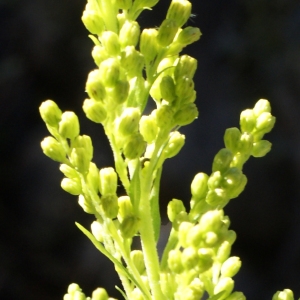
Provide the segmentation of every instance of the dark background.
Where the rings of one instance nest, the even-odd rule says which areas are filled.
[[[184,51],[198,59],[199,65],[195,79],[200,116],[191,126],[181,129],[186,135],[186,145],[177,157],[167,162],[163,175],[161,199],[165,203],[174,197],[188,201],[190,181],[198,171],[211,172],[211,163],[214,155],[223,145],[222,136],[227,127],[238,126],[239,114],[243,109],[252,107],[259,98],[266,98],[271,101],[273,113],[277,118],[275,129],[267,137],[273,144],[273,150],[263,159],[250,159],[245,168],[249,182],[242,196],[232,201],[226,210],[232,221],[231,228],[237,232],[238,238],[234,246],[233,254],[242,257],[243,267],[236,277],[236,290],[242,290],[250,300],[269,300],[278,289],[293,288],[296,298],[300,297],[300,135],[299,131],[300,107],[300,0],[194,0],[193,12],[195,16],[189,22],[189,26],[200,26],[203,36],[199,42]],[[113,288],[117,281],[111,264],[101,256],[75,226],[75,220],[88,227],[93,219],[84,213],[78,205],[76,198],[65,193],[60,187],[61,174],[58,170],[58,164],[43,156],[39,143],[48,133],[38,114],[38,107],[43,99],[54,99],[63,110],[73,110],[80,116],[82,133],[92,135],[96,153],[95,160],[100,168],[114,164],[102,128],[86,120],[81,110],[87,73],[95,67],[90,55],[92,44],[80,20],[85,0],[0,0],[0,151],[1,155],[0,176],[1,195],[0,208],[0,299],[61,299],[69,283],[78,282],[88,296],[97,286],[107,286],[112,296],[122,298]],[[161,0],[154,12],[145,12],[139,20],[142,27],[159,26],[169,5],[169,0]]]

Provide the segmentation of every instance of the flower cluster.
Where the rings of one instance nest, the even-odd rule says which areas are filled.
[[[165,160],[178,154],[185,142],[185,137],[178,129],[193,122],[198,116],[198,110],[195,104],[196,95],[193,78],[197,67],[197,60],[187,55],[179,55],[183,48],[199,39],[202,34],[198,28],[185,25],[191,14],[192,4],[187,0],[172,0],[165,18],[158,28],[141,29],[136,19],[144,9],[151,9],[159,0],[89,0],[82,15],[82,20],[94,44],[92,54],[96,67],[88,75],[86,85],[87,98],[83,103],[83,109],[88,119],[103,126],[113,151],[115,166],[99,168],[93,162],[93,146],[90,136],[80,134],[80,124],[74,112],[62,112],[54,101],[48,100],[40,105],[40,114],[51,135],[41,142],[43,153],[61,164],[59,168],[65,177],[61,180],[61,187],[67,192],[78,197],[78,202],[85,212],[96,216],[90,231],[78,224],[79,229],[90,239],[97,248],[113,262],[121,280],[124,292],[119,289],[126,299],[141,300],[145,299],[196,300],[209,296],[209,300],[241,300],[246,298],[241,292],[234,292],[234,282],[232,278],[240,269],[242,263],[238,257],[230,257],[231,247],[236,238],[235,232],[229,229],[230,221],[222,209],[244,190],[247,180],[242,171],[243,165],[251,156],[262,157],[271,149],[271,143],[261,138],[274,127],[275,119],[271,114],[268,100],[259,100],[253,108],[241,112],[240,127],[227,129],[224,136],[225,147],[216,154],[213,162],[211,176],[198,172],[191,184],[190,212],[186,210],[181,200],[173,199],[168,206],[168,217],[172,224],[170,236],[161,259],[157,252],[157,243],[160,233],[159,191],[162,166]],[[64,300],[80,299],[105,300],[111,299],[103,288],[96,289],[91,297],[86,297],[77,284],[70,284]],[[294,299],[290,290],[275,293],[273,300]],[[133,250],[131,246],[134,236],[140,236],[142,250]],[[152,112],[148,112],[147,101],[151,97],[155,106]],[[125,195],[120,195],[118,189],[120,182],[124,187]]]

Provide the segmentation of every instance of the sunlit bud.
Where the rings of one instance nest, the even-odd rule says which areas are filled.
[[[41,147],[43,151],[44,154],[53,160],[61,163],[66,161],[66,153],[62,145],[54,138],[50,136],[45,138],[44,138],[42,142],[41,143]]]
[[[145,266],[143,252],[140,250],[134,250],[130,252],[130,256],[131,260],[134,264],[140,274],[143,274],[145,271]]]
[[[175,90],[175,85],[173,80],[171,76],[167,75],[165,76],[163,76],[160,82],[160,91],[162,98],[169,102],[172,102],[175,98],[176,97]]]
[[[222,278],[221,278],[214,288],[214,294],[217,294],[224,291],[225,293],[222,295],[223,299],[230,295],[234,287],[234,280],[233,282],[232,278],[227,277],[224,277]]]
[[[222,182],[222,186],[226,191],[231,199],[236,198],[244,189],[247,182],[247,178],[246,177],[242,172],[241,170],[235,167],[233,167],[229,169],[224,173],[224,177]]]
[[[253,109],[253,111],[256,117],[260,116],[263,112],[269,112],[270,114],[271,110],[271,107],[269,101],[265,99],[260,99],[255,105]]]
[[[246,298],[242,292],[235,292],[233,293],[228,297],[224,300],[246,300]]]
[[[109,55],[104,47],[99,45],[95,45],[92,51],[92,56],[96,65],[99,67],[100,63],[110,57],[109,56]]]
[[[172,76],[174,72],[175,67],[174,65],[177,58],[177,56],[173,56],[175,57],[167,57],[161,60],[157,68],[157,73],[159,73],[163,72],[163,76],[167,76],[166,75]]]
[[[294,296],[292,291],[288,289],[284,289],[283,291],[277,291],[274,295],[272,299],[273,300],[294,300]]]
[[[194,278],[193,280],[185,290],[184,288],[184,295],[183,299],[188,300],[197,300],[201,299],[205,291],[203,282],[198,278]]]
[[[235,127],[234,128],[230,128],[226,129],[224,136],[224,141],[225,147],[231,151],[235,154],[238,151],[239,143],[241,137],[241,133],[239,129]]]
[[[193,103],[189,103],[184,105],[175,113],[174,117],[174,121],[177,125],[184,126],[189,124],[195,120],[198,117],[199,113],[197,108],[195,104]]]
[[[62,113],[61,111],[55,102],[51,100],[46,100],[40,105],[39,110],[41,116],[44,122],[50,126],[55,127],[57,127],[59,122],[61,119]]]
[[[122,196],[118,198],[118,207],[119,205],[118,218],[121,223],[123,219],[129,216],[132,216],[133,214],[133,209],[131,201],[129,197],[130,196]]]
[[[79,291],[76,291],[73,296],[73,300],[86,300],[86,297],[84,293]]]
[[[79,122],[78,118],[75,113],[70,111],[67,111],[63,113],[61,117],[61,121],[59,123],[59,132],[62,137],[71,139],[71,140],[78,136],[79,134]]]
[[[183,211],[185,211],[185,209],[184,205],[182,201],[177,199],[173,199],[168,203],[167,210],[167,214],[170,221],[173,222],[178,214]]]
[[[180,243],[183,247],[188,247],[190,244],[190,240],[188,238],[188,234],[193,227],[194,225],[192,223],[185,221],[184,221],[179,225],[178,232],[178,236]]]
[[[93,291],[92,295],[92,299],[90,300],[108,300],[109,298],[109,297],[105,289],[103,288],[97,288],[97,289]]]
[[[230,254],[231,250],[231,243],[227,242],[229,241],[224,241],[220,246],[217,251],[217,253],[216,257],[217,261],[222,263],[226,261]]]
[[[123,48],[127,46],[136,46],[138,42],[140,34],[140,29],[139,25],[136,21],[132,21],[126,20],[122,27],[120,31],[119,36],[120,43]]]
[[[95,209],[92,203],[91,199],[86,196],[86,197],[81,194],[82,195],[79,195],[78,199],[78,203],[82,208],[84,211],[85,212],[91,214],[95,214]]]
[[[157,54],[158,48],[157,39],[156,39],[158,32],[156,29],[150,28],[152,29],[144,29],[141,34],[140,39],[140,51],[144,56],[147,61],[152,61],[155,57]]]
[[[126,158],[131,159],[135,159],[140,157],[144,152],[146,148],[146,143],[140,133],[137,133],[130,136],[129,141],[128,141],[123,149],[123,152]]]
[[[62,173],[67,177],[71,179],[79,179],[79,177],[78,173],[75,169],[71,167],[66,164],[61,164],[59,168]]]
[[[109,88],[108,91],[108,95],[110,100],[114,103],[118,105],[119,104],[121,104],[125,102],[128,96],[129,92],[129,82],[125,80],[118,80],[113,88]]]
[[[185,27],[179,34],[176,40],[179,43],[184,45],[188,45],[193,43],[200,39],[200,38],[202,34],[199,28],[195,27],[187,26],[189,27]]]
[[[198,255],[197,248],[193,247],[188,247],[184,249],[182,253],[182,263],[184,267],[186,270],[190,270],[196,267],[198,263],[199,259]]]
[[[116,83],[119,79],[120,73],[120,63],[118,59],[114,58],[109,58],[100,63],[100,67],[99,65],[100,75],[105,86],[110,87],[114,87]]]
[[[179,77],[181,78],[176,79],[175,91],[177,96],[181,99],[186,99],[184,98],[188,97],[193,94],[194,90],[194,82],[191,78],[186,76]]]
[[[264,134],[270,132],[274,126],[276,119],[275,117],[270,114],[272,113],[266,112],[262,112],[258,117],[256,121],[256,130],[258,131],[262,131],[263,133]]]
[[[250,154],[251,151],[253,146],[253,135],[251,133],[245,132],[241,135],[241,137],[239,143],[239,148],[238,146],[239,152],[246,154]]]
[[[132,0],[116,0],[115,3],[116,1],[116,5],[119,9],[123,9],[126,10],[131,8],[132,4]]]
[[[209,248],[200,248],[198,251],[198,255],[199,259],[198,263],[199,273],[205,272],[206,271],[212,267],[213,263],[213,250]]]
[[[233,244],[235,241],[237,237],[236,233],[234,233],[236,232],[232,230],[228,230],[225,238],[228,243],[229,241],[230,245],[234,245]]]
[[[172,1],[167,13],[167,19],[172,19],[176,21],[178,27],[182,27],[188,20],[191,14],[191,10],[192,6],[190,2],[185,0],[174,0]]]
[[[141,111],[143,111],[144,110],[148,100],[149,94],[148,86],[147,88],[146,85],[148,84],[143,77],[144,76],[137,76],[135,77],[130,79],[129,84],[130,82],[130,89],[128,98],[127,103],[134,107],[140,107]]]
[[[252,152],[251,151],[252,156],[257,157],[262,157],[266,155],[271,149],[272,145],[269,141],[265,140],[261,140],[259,141],[254,143],[253,145]]]
[[[139,127],[139,123],[141,116],[140,110],[138,108],[132,107],[129,107],[125,108],[121,115],[118,119],[118,132],[124,136],[127,136],[137,132]]]
[[[138,217],[134,216],[128,216],[122,221],[120,225],[120,229],[121,233],[124,238],[132,238],[137,232],[139,228],[140,224],[140,220]]]
[[[224,214],[223,210],[212,210],[205,213],[205,214],[201,216],[199,223],[199,225],[202,231],[205,232],[211,231],[218,232],[219,229],[221,225],[221,221],[224,215]]]
[[[112,218],[115,218],[117,216],[119,207],[118,206],[118,198],[116,194],[104,194],[101,198],[101,202],[103,210],[106,216],[106,217],[114,219]]]
[[[160,46],[165,47],[169,46],[172,42],[178,30],[178,27],[177,22],[171,19],[165,19],[162,23],[158,31],[157,40]]]
[[[233,157],[232,151],[226,148],[223,148],[215,155],[212,166],[212,171],[214,172],[219,171],[222,173],[229,169],[231,161],[232,161]]]
[[[185,211],[181,211],[175,218],[175,219],[172,223],[172,228],[173,226],[174,230],[178,231],[179,230],[179,226],[180,226],[182,222],[189,222],[189,218],[187,212]]]
[[[92,141],[90,137],[86,135],[78,135],[74,141],[73,140],[72,147],[75,148],[84,148],[85,150],[85,154],[88,158],[90,161],[93,157],[93,148]]]
[[[194,178],[191,184],[191,193],[193,197],[194,198],[198,199],[202,199],[206,194],[208,190],[207,184],[209,176],[207,174],[203,173],[198,173]]]
[[[89,5],[87,5],[85,11],[84,9],[82,17],[81,19],[88,31],[89,31],[94,34],[100,35],[103,31],[105,26],[104,23],[104,22],[100,15],[95,11],[89,8]]]
[[[205,233],[204,237],[204,241],[208,246],[213,247],[218,241],[218,235],[214,232],[210,231],[206,233]]]
[[[224,277],[232,277],[236,275],[240,269],[241,267],[241,262],[239,257],[234,256],[229,258],[222,264],[221,271],[221,276]]]
[[[65,294],[63,298],[63,300],[73,300],[73,296],[69,294]]]
[[[71,152],[70,159],[71,162],[77,171],[83,174],[87,174],[88,172],[90,162],[90,158],[89,155],[86,154],[86,149],[82,148],[73,148]]]
[[[162,77],[160,75],[155,81],[151,87],[150,92],[150,96],[157,102],[161,102],[162,96],[161,94],[160,83]]]
[[[103,242],[104,238],[103,237],[103,228],[101,224],[97,221],[93,221],[91,225],[91,231],[94,236],[95,237],[97,241],[102,242]]]
[[[99,70],[97,69],[92,71],[91,71],[88,76],[88,78],[86,84],[86,88],[85,86],[86,91],[91,98],[97,101],[102,101],[105,97],[106,92],[103,84],[101,81],[101,75]]]
[[[71,194],[72,195],[78,195],[82,193],[82,189],[81,184],[79,180],[67,178],[63,178],[62,182],[61,180],[61,185],[62,189]]]
[[[213,190],[210,190],[207,194],[205,201],[210,205],[213,207],[224,207],[227,203],[229,199],[228,198],[226,193],[224,189],[218,188],[217,188]]]
[[[142,116],[140,120],[139,129],[145,141],[150,144],[151,143],[153,142],[156,137],[158,130],[157,123],[156,125],[156,120],[153,116],[149,115],[151,116]]]
[[[216,171],[212,173],[208,179],[208,182],[207,182],[209,189],[211,189],[212,190],[221,186],[221,182],[223,178],[223,177],[220,171]]]
[[[188,244],[192,245],[195,247],[199,247],[200,244],[203,239],[203,236],[204,232],[199,224],[194,225],[189,227],[191,228],[187,228],[186,237],[186,241],[188,241]]]
[[[102,34],[100,39],[101,39],[102,44],[105,48],[107,52],[110,56],[115,56],[120,54],[120,44],[118,35],[115,32],[111,31],[104,31]]]
[[[99,173],[100,182],[99,187],[100,192],[102,195],[111,194],[115,194],[117,189],[117,174],[113,168],[112,167],[108,167],[106,168],[102,168]]]
[[[90,186],[93,187],[96,192],[98,192],[99,188],[99,171],[97,167],[94,163],[91,162],[89,167],[89,171],[87,177],[87,181]]]
[[[127,75],[131,78],[136,76],[140,76],[145,64],[143,55],[139,52],[136,50],[134,46],[127,46],[121,54],[121,63],[123,68],[126,69]]]
[[[183,272],[184,268],[182,264],[182,260],[181,258],[182,254],[180,250],[176,250],[174,249],[170,251],[168,255],[168,265],[171,271],[177,274],[179,274]]]
[[[247,109],[243,111],[242,110],[240,117],[240,124],[241,130],[242,132],[246,132],[250,133],[254,129],[256,121],[256,117],[253,110],[251,109]]]
[[[79,286],[78,284],[74,283],[73,283],[69,285],[68,288],[68,294],[73,295],[75,295],[73,294],[77,291],[81,291],[82,290]]]
[[[173,118],[174,112],[170,105],[162,105],[157,109],[156,114],[156,120],[158,127],[163,128],[171,128],[174,123]]]
[[[87,118],[96,123],[100,123],[104,122],[107,116],[106,110],[105,109],[102,103],[98,102],[95,101],[90,99],[85,99],[83,105],[83,110],[85,113],[87,117]]]
[[[183,146],[185,142],[185,136],[177,131],[175,131],[170,133],[170,138],[167,145],[166,146],[163,151],[164,157],[167,158],[171,158],[177,155]]]

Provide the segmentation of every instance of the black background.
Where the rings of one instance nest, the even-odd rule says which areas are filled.
[[[233,254],[242,257],[243,267],[236,277],[236,290],[242,290],[250,300],[270,299],[278,289],[291,288],[300,298],[300,132],[300,4],[299,0],[194,0],[193,13],[188,25],[200,27],[203,34],[200,41],[184,51],[198,59],[198,69],[195,79],[200,117],[191,125],[181,130],[186,136],[186,145],[177,157],[167,162],[163,174],[161,200],[164,206],[161,212],[165,215],[165,204],[174,197],[188,201],[190,181],[198,171],[211,172],[211,162],[216,152],[223,147],[222,139],[225,128],[238,126],[240,110],[252,107],[259,98],[266,98],[271,101],[273,114],[277,117],[275,128],[267,137],[273,144],[273,150],[263,159],[250,159],[244,169],[249,181],[245,191],[238,199],[234,199],[226,209],[232,221],[231,228],[237,232],[238,238],[234,245]],[[63,110],[73,110],[80,116],[81,132],[92,136],[95,149],[95,157],[98,167],[112,166],[113,162],[109,147],[101,127],[86,120],[81,108],[82,102],[85,97],[84,89],[87,73],[95,67],[90,55],[92,44],[80,19],[85,0],[0,0],[0,151],[1,155],[0,176],[1,195],[0,210],[0,299],[61,299],[69,283],[78,282],[88,296],[97,286],[106,286],[112,296],[122,298],[114,288],[117,281],[112,265],[100,255],[75,226],[75,220],[88,227],[93,218],[83,212],[77,203],[77,199],[65,193],[60,187],[61,174],[58,170],[58,165],[43,155],[39,143],[48,133],[38,114],[38,107],[44,99],[54,99]],[[160,26],[170,1],[162,0],[153,12],[146,11],[139,19],[142,28]]]

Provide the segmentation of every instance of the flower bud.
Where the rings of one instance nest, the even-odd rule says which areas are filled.
[[[118,204],[119,208],[118,215],[118,219],[121,223],[126,217],[134,215],[133,214],[133,209],[131,201],[129,197],[130,196],[122,196],[118,198]]]
[[[171,128],[174,123],[173,118],[174,112],[170,105],[162,105],[157,109],[156,114],[156,118],[157,126],[161,128]]]
[[[61,111],[55,102],[51,100],[46,100],[40,105],[39,110],[41,116],[44,122],[50,126],[58,128],[58,124],[61,119],[62,113]]]
[[[94,236],[95,237],[97,241],[102,242],[104,241],[103,232],[103,228],[99,221],[93,221],[91,225],[91,231]]]
[[[210,189],[212,190],[221,186],[221,182],[223,178],[221,173],[220,171],[216,171],[212,173],[209,178],[207,183],[209,188]]]
[[[89,167],[89,171],[87,177],[87,181],[90,186],[93,187],[94,191],[96,191],[97,194],[99,190],[99,180],[100,182],[99,175],[99,171],[97,167],[94,163],[91,162]]]
[[[118,80],[113,88],[109,88],[108,91],[108,96],[111,101],[117,105],[121,104],[125,102],[128,96],[129,92],[129,82],[125,80]]]
[[[134,48],[134,46],[127,46],[121,54],[121,62],[122,66],[126,71],[128,78],[132,78],[136,76],[141,76],[142,72],[143,69],[145,64],[143,55]]]
[[[205,232],[212,231],[217,233],[219,230],[222,224],[221,221],[224,215],[224,214],[223,210],[211,210],[202,215],[199,221],[199,225],[202,231]]]
[[[256,121],[256,129],[259,133],[260,130],[263,134],[270,132],[274,126],[276,118],[273,116],[268,112],[262,112],[259,116]]]
[[[92,299],[90,300],[109,300],[109,297],[105,289],[103,288],[97,288],[97,289],[93,291],[92,295]]]
[[[182,255],[181,251],[177,249],[172,249],[168,254],[168,265],[171,271],[175,273],[175,274],[179,274],[183,272],[184,269],[182,263],[182,258],[181,260]]]
[[[137,232],[139,228],[140,224],[140,220],[138,217],[134,216],[131,216],[127,217],[122,221],[120,225],[120,229],[121,233],[124,238],[132,238]]]
[[[203,236],[205,244],[210,247],[214,247],[218,241],[218,235],[214,232],[210,231],[206,233],[205,232],[204,238]]]
[[[98,70],[94,70],[89,73],[85,89],[91,99],[98,101],[103,101],[106,93],[105,88],[101,81],[101,75],[99,70],[97,69]]]
[[[105,60],[109,58],[109,55],[104,47],[99,45],[95,45],[92,51],[92,56],[96,65],[99,67],[100,63]]]
[[[165,47],[169,46],[172,42],[178,30],[177,22],[169,18],[170,19],[165,19],[162,23],[158,31],[157,40],[159,45],[163,47]]]
[[[175,63],[176,67],[175,66],[174,74],[176,82],[182,78],[186,77],[189,78],[193,78],[197,68],[197,60],[194,58],[187,55],[183,55],[177,59]]]
[[[232,152],[234,155],[237,151],[238,153],[239,142],[241,137],[241,133],[239,129],[235,127],[234,128],[230,128],[226,129],[224,136],[224,143],[226,148],[232,151]]]
[[[82,290],[78,284],[74,283],[73,283],[69,285],[68,288],[68,294],[73,295],[75,295],[73,294],[77,291],[81,291]]]
[[[223,190],[225,189],[217,188],[213,190],[210,190],[207,194],[205,201],[210,205],[213,207],[218,207],[222,208],[223,207],[227,204],[229,199],[228,198],[226,192]]]
[[[241,131],[244,132],[248,132],[248,133],[252,132],[255,126],[256,121],[256,117],[253,110],[252,109],[249,109],[242,111],[240,117],[240,123]]]
[[[262,157],[266,155],[271,149],[272,145],[269,141],[265,140],[261,140],[259,141],[254,143],[253,146],[251,155],[255,157]]]
[[[188,247],[184,249],[182,253],[182,263],[183,267],[187,270],[191,270],[195,268],[197,265],[199,261],[199,257],[198,255],[197,248],[193,247]]]
[[[143,274],[145,271],[146,270],[145,265],[143,253],[141,250],[134,250],[130,252],[130,257],[135,266],[140,274]]]
[[[172,228],[173,226],[174,230],[178,231],[179,230],[179,226],[184,222],[189,222],[189,217],[186,211],[182,211],[176,215],[175,219],[172,223]]]
[[[70,111],[67,111],[62,114],[61,120],[59,123],[59,133],[62,137],[71,139],[72,140],[78,136],[79,134],[79,122],[78,118],[75,113]]]
[[[105,109],[102,103],[98,102],[95,101],[90,99],[85,99],[83,105],[83,109],[87,117],[87,118],[96,123],[100,123],[104,122],[107,116],[106,110]]]
[[[200,248],[198,251],[198,255],[199,259],[198,263],[199,273],[202,273],[208,270],[212,267],[213,263],[213,250],[209,248]]]
[[[82,208],[84,211],[85,212],[89,214],[95,214],[95,209],[93,204],[92,203],[91,199],[86,196],[83,196],[82,194],[80,195],[79,195],[78,199],[78,203]]]
[[[191,14],[191,10],[192,6],[190,2],[185,0],[172,0],[172,1],[167,13],[167,19],[172,19],[176,21],[178,27],[182,27],[188,20]]]
[[[221,271],[221,276],[224,277],[232,277],[236,275],[240,269],[241,267],[241,262],[239,257],[234,256],[229,258],[222,264]]]
[[[192,282],[190,283],[188,287],[185,288],[183,292],[184,294],[184,295],[183,299],[188,300],[197,300],[201,299],[205,291],[203,282],[198,278],[194,278]]]
[[[140,133],[136,133],[136,134],[131,135],[128,141],[125,145],[123,149],[123,152],[126,158],[130,159],[134,159],[138,158],[144,153],[146,148],[146,144],[141,134]]]
[[[99,67],[100,73],[99,73],[105,86],[110,87],[114,87],[116,83],[119,79],[120,73],[120,63],[118,59],[114,58],[109,58],[101,62],[101,63]]]
[[[111,194],[115,194],[117,190],[117,183],[118,177],[117,179],[117,174],[113,168],[112,167],[108,167],[106,168],[102,168],[99,173],[100,182],[99,184],[99,188],[100,192],[102,195]]]
[[[89,155],[86,153],[86,149],[85,149],[81,147],[79,148],[73,148],[71,152],[70,159],[71,162],[77,171],[83,174],[87,174],[89,169],[90,160],[91,160]]]
[[[199,113],[197,108],[195,104],[194,103],[190,103],[181,107],[180,110],[177,111],[174,116],[174,121],[177,125],[184,126],[189,124],[195,120],[198,117]]]
[[[179,43],[184,45],[188,45],[193,43],[200,39],[200,38],[202,34],[199,28],[195,27],[193,27],[187,26],[189,27],[185,27],[179,34],[176,40]]]
[[[167,158],[171,158],[177,155],[183,146],[185,142],[185,136],[177,131],[175,131],[170,133],[170,137],[168,143],[164,149],[163,152],[164,157]]]
[[[169,75],[165,75],[167,76],[163,76],[160,82],[160,89],[161,97],[170,103],[173,102],[176,96],[175,91],[175,85],[173,80],[171,76]]]
[[[89,31],[93,34],[95,34],[100,35],[103,31],[105,26],[102,17],[96,11],[89,8],[89,4],[87,4],[82,16],[82,21],[87,29]]]
[[[63,178],[63,179],[61,182],[61,188],[72,195],[78,195],[82,193],[82,189],[81,184],[79,180],[67,178]]]
[[[241,170],[235,167],[233,167],[227,170],[225,174],[224,172],[224,177],[222,182],[222,186],[226,191],[226,192],[231,199],[236,198],[244,189],[247,182],[247,178],[246,177],[242,172]]]
[[[126,108],[125,108],[118,120],[118,132],[124,136],[128,136],[134,133],[138,132],[140,117],[141,119],[141,114],[139,109],[134,107],[128,107]]]
[[[215,155],[213,162],[212,168],[212,172],[221,171],[219,172],[223,173],[230,168],[230,164],[233,158],[233,154],[232,153],[229,149],[223,148]]]
[[[178,214],[183,211],[185,212],[185,208],[183,202],[180,200],[176,199],[172,199],[168,204],[167,209],[167,214],[170,221],[171,222],[173,222]]]
[[[118,35],[115,32],[111,31],[104,31],[102,34],[100,39],[101,39],[102,44],[105,48],[107,52],[110,56],[115,56],[120,54],[120,44]]]
[[[157,124],[156,123],[156,119],[151,115],[149,116],[142,116],[140,120],[139,129],[145,141],[150,144],[151,143],[155,140],[158,130]]]
[[[222,263],[226,261],[230,254],[231,250],[231,243],[227,241],[224,241],[220,246],[217,251],[217,253],[216,258],[218,262]]]
[[[284,289],[283,291],[277,291],[274,295],[272,299],[273,300],[294,300],[294,296],[292,291],[288,289]]]
[[[202,199],[206,194],[208,190],[207,181],[208,183],[208,175],[204,173],[198,173],[194,178],[191,184],[191,192],[192,196],[198,200]]]
[[[158,33],[156,29],[150,28],[152,29],[144,29],[141,34],[140,39],[140,51],[144,56],[147,61],[152,61],[155,57],[157,54],[158,50],[158,46],[156,36],[157,38]]]
[[[191,96],[193,94],[194,90],[194,82],[191,78],[186,76],[183,76],[177,79],[176,80],[175,92],[179,99],[184,99]]]
[[[79,179],[79,175],[77,171],[73,168],[66,164],[61,164],[59,168],[62,173],[68,178],[73,179]]]
[[[188,239],[188,235],[190,231],[193,227],[194,225],[192,223],[185,221],[183,221],[179,226],[178,231],[178,235],[179,241],[183,248],[184,247],[188,247],[190,244],[190,240]],[[179,215],[178,213],[177,217]]]
[[[253,146],[253,135],[250,133],[245,132],[241,135],[238,147],[240,153],[245,154],[250,154]]]
[[[45,138],[44,139],[41,143],[41,147],[43,151],[44,154],[53,160],[61,163],[66,161],[66,153],[62,145],[54,138],[50,136]]]
[[[242,292],[235,292],[233,293],[228,297],[224,300],[246,300],[246,298]]]
[[[73,140],[72,147],[75,148],[83,148],[85,151],[85,155],[89,158],[87,159],[92,160],[93,156],[93,148],[92,141],[90,137],[86,135],[78,135],[74,141]]]
[[[120,9],[127,10],[131,8],[132,4],[132,0],[116,0],[116,6]]]
[[[230,295],[234,287],[234,280],[233,282],[232,278],[227,277],[224,277],[222,278],[221,278],[214,288],[214,294],[217,294],[224,291],[225,293],[222,295],[223,299]]]
[[[103,210],[106,216],[107,217],[112,219],[116,217],[117,216],[119,207],[118,206],[118,198],[116,194],[104,194],[101,198],[101,202]]]
[[[265,99],[260,99],[255,105],[253,109],[253,111],[256,117],[260,116],[263,112],[269,112],[270,114],[271,110],[271,107],[269,101]]]
[[[121,46],[124,48],[127,46],[136,46],[138,42],[140,34],[140,29],[139,25],[136,21],[132,21],[126,20],[121,29],[119,34],[119,38]]]

